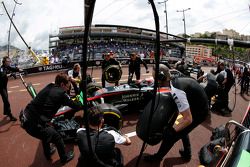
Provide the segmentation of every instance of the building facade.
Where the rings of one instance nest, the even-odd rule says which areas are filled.
[[[187,45],[186,49],[186,53],[187,57],[189,57],[193,58],[195,56],[202,56],[211,57],[212,55],[212,48],[206,47],[208,46],[198,45]]]

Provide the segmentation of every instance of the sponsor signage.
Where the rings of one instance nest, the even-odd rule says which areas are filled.
[[[33,73],[44,72],[51,71],[55,71],[70,68],[72,68],[75,63],[81,63],[78,61],[73,61],[75,62],[70,62],[64,65],[60,63],[56,64],[52,64],[48,65],[38,66],[24,69],[27,73],[28,74]],[[100,66],[102,62],[102,60],[88,60],[87,62],[87,66]],[[129,58],[118,58],[117,60],[123,65],[124,65],[128,63]],[[154,63],[154,61],[153,59],[149,59],[145,58],[144,61],[148,64]]]
[[[54,71],[70,68],[72,68],[74,63],[69,63],[65,66],[61,64],[55,64],[40,66],[30,68],[24,69],[28,74],[32,73],[45,72],[50,71]]]
[[[140,99],[139,93],[134,93],[136,94],[128,94],[122,95],[122,101],[124,102],[128,102],[139,101]]]

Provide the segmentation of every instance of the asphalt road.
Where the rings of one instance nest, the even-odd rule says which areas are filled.
[[[57,153],[52,156],[52,161],[47,161],[43,155],[42,145],[40,141],[28,135],[20,126],[20,122],[9,122],[7,118],[4,116],[2,111],[0,114],[0,158],[1,166],[6,167],[45,167],[60,166],[59,157]],[[240,97],[239,90],[239,86],[238,86],[231,89],[230,96],[230,107],[233,108],[234,104],[236,104],[234,110],[230,116],[225,117],[212,113],[211,118],[207,120],[190,133],[190,137],[192,146],[192,152],[193,154],[191,162],[184,162],[180,157],[178,151],[181,147],[181,142],[177,142],[168,154],[164,158],[161,164],[153,164],[145,163],[142,159],[139,166],[147,167],[152,166],[186,166],[191,167],[198,166],[199,164],[198,152],[201,147],[208,142],[211,135],[211,131],[216,127],[232,119],[240,122],[244,115],[250,100],[250,96],[245,95]],[[140,151],[143,142],[137,137],[134,133],[139,113],[136,112],[124,115],[124,121],[122,131],[123,133],[131,135],[132,145],[128,146],[117,146],[121,149],[124,156],[124,163],[126,167],[130,167],[134,166]],[[9,94],[9,98],[11,105],[13,115],[17,116],[22,108],[24,108],[31,99],[30,95],[27,92],[20,79],[10,80],[8,86]],[[53,72],[49,73],[31,75],[24,78],[27,83],[31,82],[37,91],[41,90],[47,84],[54,81],[54,77],[59,72]],[[73,144],[66,144],[66,150],[74,149],[75,153],[75,158],[63,166],[67,166],[71,167],[76,166],[78,155],[79,157],[79,151],[77,146]],[[93,69],[92,72],[89,68],[88,72],[92,74],[97,83],[100,83],[101,69]],[[156,152],[159,146],[160,145],[154,146],[147,146],[144,152],[146,154],[151,154]],[[123,71],[122,81],[127,81],[127,68],[124,66]],[[146,74],[144,68],[142,68],[142,78],[150,77],[152,73]],[[203,71],[209,71],[210,68],[205,68],[204,66]],[[0,102],[0,109],[4,108],[2,102]]]

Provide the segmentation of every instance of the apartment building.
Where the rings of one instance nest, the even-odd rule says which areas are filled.
[[[212,48],[206,47],[208,46],[198,45],[187,45],[186,50],[186,56],[192,58],[195,56],[200,56],[211,57],[212,55]]]

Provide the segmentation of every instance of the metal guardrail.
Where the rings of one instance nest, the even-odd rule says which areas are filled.
[[[241,123],[243,126],[248,128],[249,130],[250,128],[250,103],[249,103],[247,111],[245,114]]]
[[[231,125],[235,125],[235,130],[234,128],[235,134],[233,137],[230,135],[231,137],[231,139],[227,140],[225,140],[225,145],[226,147],[230,145],[230,143],[231,145],[233,141],[236,140],[236,139],[241,132],[246,130],[250,130],[249,129],[240,123],[237,122],[233,120],[231,120],[227,122],[225,126],[226,129],[229,129]]]
[[[217,167],[222,167],[226,166],[226,165],[231,157],[235,146],[235,143],[238,139],[241,134],[242,136],[242,134],[250,131],[250,102],[249,105],[247,109],[245,114],[241,123],[239,123],[233,120],[228,121],[225,126],[225,128],[229,130],[232,125],[236,126],[235,127],[228,137],[230,137],[225,140],[225,144],[224,148],[228,149],[227,155],[226,153],[221,159],[223,160],[218,163],[220,164],[217,164]]]

